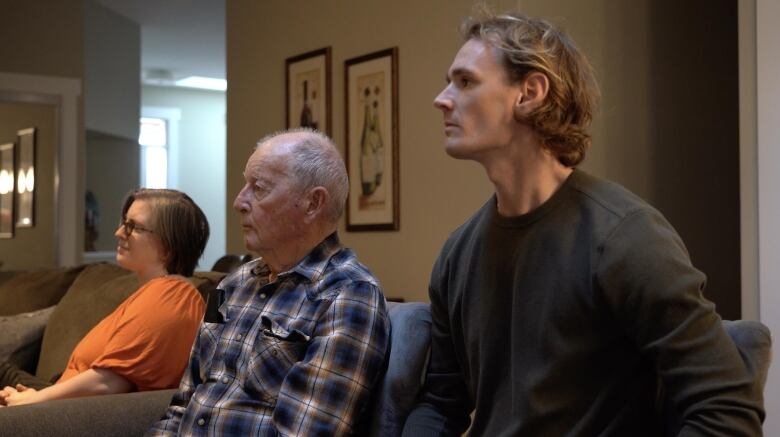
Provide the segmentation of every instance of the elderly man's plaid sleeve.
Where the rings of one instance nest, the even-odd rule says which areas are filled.
[[[366,282],[353,282],[348,290],[341,290],[338,296],[319,320],[304,360],[295,364],[285,379],[280,391],[273,417],[274,426],[281,435],[329,436],[349,434],[353,431],[359,411],[367,402],[371,390],[381,372],[389,342],[389,323],[387,319],[383,295],[377,286]]]

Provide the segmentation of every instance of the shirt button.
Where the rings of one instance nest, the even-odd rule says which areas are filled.
[[[199,419],[198,419],[197,423],[200,427],[201,426],[205,425],[205,419],[201,418]]]
[[[277,355],[278,353],[279,352],[275,349],[272,349],[272,353],[273,355]]]
[[[236,337],[238,341],[242,340],[243,337],[242,334],[238,334]]]
[[[266,293],[261,293],[260,296],[261,299],[266,299],[267,296]]]
[[[228,384],[229,380],[230,379],[226,376],[224,376],[221,381],[222,381],[223,384]]]

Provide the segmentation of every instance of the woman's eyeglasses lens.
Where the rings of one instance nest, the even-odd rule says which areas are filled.
[[[120,226],[123,227],[123,230],[126,236],[129,236],[135,231],[152,232],[152,230],[148,229],[136,224],[133,220],[125,220],[120,222]]]

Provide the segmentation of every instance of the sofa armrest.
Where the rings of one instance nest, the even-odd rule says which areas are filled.
[[[73,436],[142,436],[156,420],[162,417],[175,392],[175,389],[97,396],[61,400],[22,406],[0,408],[0,434],[22,437],[31,436],[55,435],[64,437]]]

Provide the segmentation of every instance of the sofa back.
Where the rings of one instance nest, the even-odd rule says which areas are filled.
[[[74,280],[85,267],[84,265],[75,267],[50,268],[24,272],[0,272],[0,316],[5,316],[31,312],[52,306],[58,303]]]

